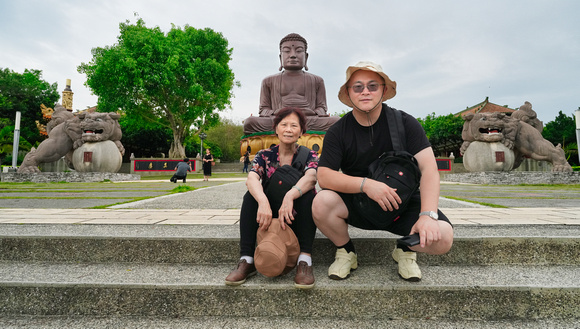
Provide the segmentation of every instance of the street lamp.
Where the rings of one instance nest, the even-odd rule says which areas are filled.
[[[12,169],[16,170],[17,166],[17,161],[19,144],[20,130],[21,112],[16,110],[15,127],[14,131],[13,148]]]
[[[203,140],[207,138],[207,134],[203,132],[202,131],[199,135],[199,136],[201,140],[200,159],[201,158],[203,157]]]
[[[575,112],[576,130],[577,145],[580,145],[580,106]],[[580,162],[580,151],[578,152],[579,160]],[[578,148],[580,149],[580,147]]]

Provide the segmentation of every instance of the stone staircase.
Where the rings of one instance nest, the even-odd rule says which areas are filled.
[[[314,249],[316,287],[308,292],[293,288],[293,272],[283,277],[271,279],[258,275],[239,287],[224,286],[224,279],[238,259],[238,227],[233,225],[5,225],[0,225],[0,328],[144,328],[304,328],[410,328],[520,328],[576,328],[580,326],[580,226],[551,225],[501,226],[467,225],[457,226],[454,245],[450,253],[442,256],[419,255],[418,261],[423,271],[423,280],[418,283],[405,282],[398,277],[395,264],[390,256],[396,237],[384,232],[351,231],[359,258],[359,267],[348,280],[334,281],[327,278],[326,271],[334,256],[334,249],[327,239],[318,234]]]

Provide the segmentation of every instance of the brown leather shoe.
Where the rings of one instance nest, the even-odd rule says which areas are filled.
[[[245,283],[247,278],[256,274],[256,269],[254,264],[248,264],[246,260],[240,260],[238,263],[236,268],[226,277],[225,282],[226,285],[236,286]]]
[[[294,281],[295,281],[295,287],[301,289],[310,289],[314,287],[315,280],[312,269],[312,266],[308,266],[305,261],[300,261],[297,267],[296,273]]]

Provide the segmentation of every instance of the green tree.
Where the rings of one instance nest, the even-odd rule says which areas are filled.
[[[571,166],[578,166],[580,162],[578,156],[578,144],[576,143],[569,143],[563,147],[564,153],[565,151],[567,161],[568,161]]]
[[[212,128],[207,131],[208,138],[204,143],[208,142],[212,143],[220,148],[222,153],[221,161],[222,160],[227,162],[240,160],[240,140],[243,135],[243,126],[234,124],[231,120],[223,119],[218,125]]]
[[[186,25],[183,29],[173,26],[166,35],[159,27],[146,28],[144,20],[140,19],[133,25],[128,22],[120,23],[120,34],[116,45],[92,49],[93,58],[90,63],[83,63],[78,67],[78,71],[87,75],[86,85],[99,97],[98,104],[100,111],[116,111],[120,109],[129,115],[141,116],[146,120],[164,125],[172,130],[173,137],[169,153],[170,158],[181,158],[185,156],[184,140],[197,128],[197,132],[218,122],[218,111],[224,110],[230,103],[235,82],[234,75],[229,66],[232,51],[223,35],[208,28],[198,29]]]
[[[25,70],[22,74],[6,69],[0,69],[0,118],[7,119],[9,124],[13,127],[17,111],[21,111],[21,116],[20,137],[33,145],[41,142],[44,138],[39,132],[36,125],[36,121],[43,122],[42,113],[40,109],[41,103],[51,108],[57,102],[60,96],[58,92],[56,83],[50,84],[42,79],[42,71],[38,70]]]
[[[221,148],[210,140],[206,139],[203,142],[203,152],[201,146],[201,140],[197,134],[187,139],[186,154],[191,157],[198,156],[200,151],[202,152],[200,156],[205,155],[205,149],[209,148],[214,158],[219,159],[223,159],[223,154]]]
[[[4,118],[0,118],[0,163],[5,163],[5,157],[10,154],[12,154],[13,146],[13,138],[14,140],[13,132],[14,126],[10,126],[8,119]]]
[[[559,111],[558,115],[554,120],[545,124],[542,134],[543,137],[555,145],[560,144],[564,150],[567,158],[570,164],[574,165],[578,164],[578,150],[576,142],[576,128],[574,116],[568,116],[561,111]]]
[[[432,146],[436,155],[439,156],[443,155],[447,156],[453,151],[457,157],[459,153],[459,149],[463,141],[461,134],[462,132],[464,121],[461,117],[451,114],[444,116],[435,116],[434,112],[424,119],[418,118],[418,121],[421,123]]]
[[[14,125],[3,125],[8,120],[0,119],[0,163],[7,165],[12,164],[13,155]],[[32,145],[21,136],[19,139],[19,151],[31,151]],[[24,156],[20,156],[17,162],[18,164],[22,162]]]
[[[138,158],[155,156],[160,153],[166,153],[170,146],[172,137],[172,130],[155,122],[144,121],[141,117],[130,116],[122,113],[119,122],[123,133],[121,141],[126,151],[124,157],[128,159],[132,154]]]
[[[568,116],[561,111],[559,111],[558,116],[554,120],[546,123],[542,132],[542,136],[547,140],[551,142],[555,145],[560,144],[563,146],[567,145],[569,143],[576,142],[576,133],[575,120],[574,116]]]

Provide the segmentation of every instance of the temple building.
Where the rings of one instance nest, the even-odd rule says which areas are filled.
[[[489,102],[489,97],[486,97],[484,101],[475,105],[466,108],[466,109],[455,114],[455,116],[463,116],[470,113],[476,114],[479,113],[492,113],[501,112],[511,116],[512,113],[517,110],[509,108],[507,105],[502,106]]]

